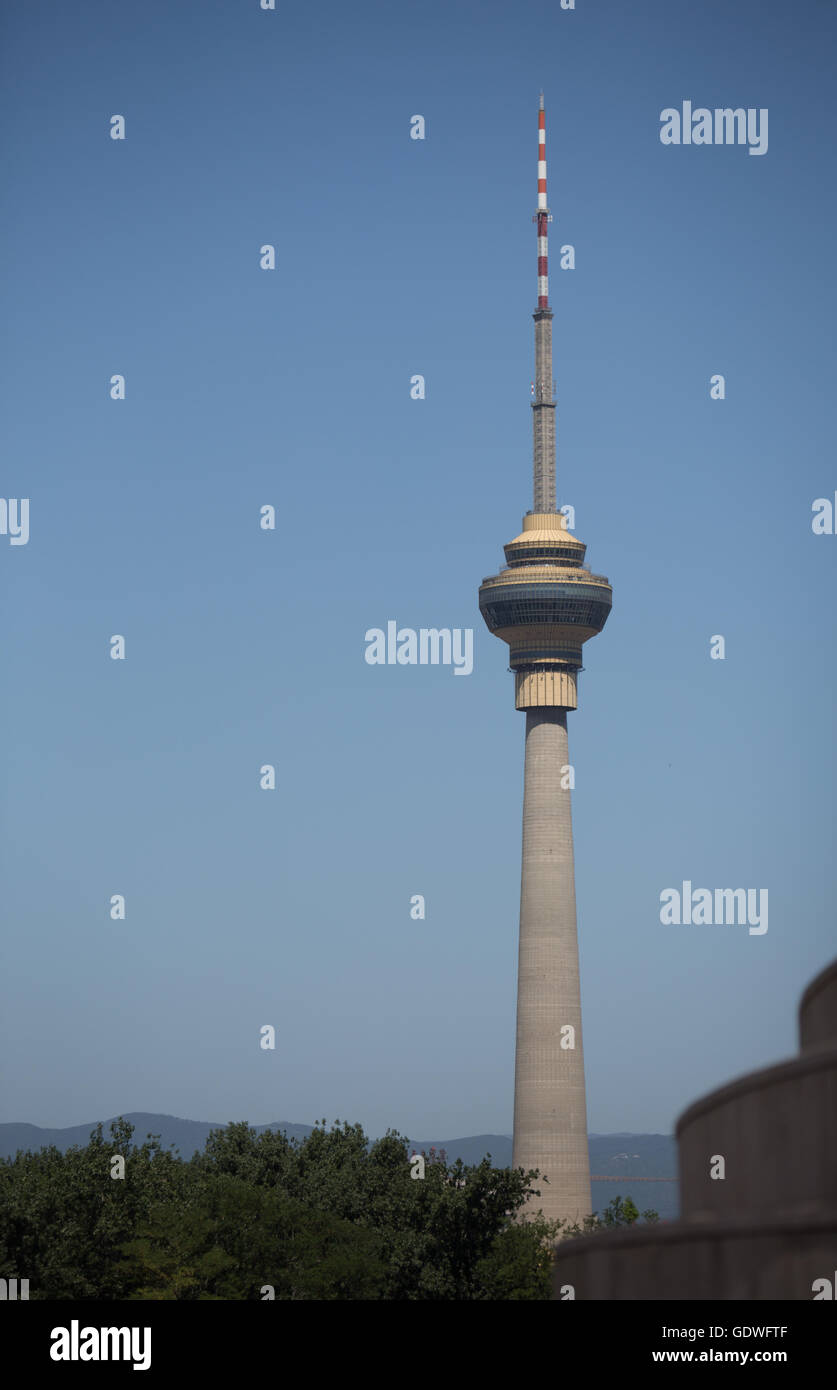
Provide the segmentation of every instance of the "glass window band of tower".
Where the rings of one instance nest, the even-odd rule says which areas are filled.
[[[547,545],[532,547],[507,547],[507,558],[509,568],[513,568],[531,560],[552,559],[563,560],[575,566],[579,566],[579,547],[563,547]]]
[[[482,590],[480,594],[480,608],[487,625],[491,631],[518,625],[577,625],[600,631],[607,619],[611,605],[610,595],[589,586],[546,584],[525,584]]]
[[[545,663],[555,663],[561,665],[580,665],[582,658],[582,651],[580,647],[572,647],[558,643],[540,647],[531,647],[515,642],[511,658],[514,669],[523,669],[530,663],[534,669]]]

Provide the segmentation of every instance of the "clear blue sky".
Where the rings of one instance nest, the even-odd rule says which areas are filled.
[[[506,649],[482,627],[476,593],[530,506],[537,93],[547,106],[561,502],[572,502],[592,567],[612,579],[615,609],[603,635],[588,646],[570,736],[590,1129],[664,1130],[701,1091],[793,1051],[798,994],[834,951],[834,583],[837,537],[811,533],[812,500],[835,493],[834,61],[837,9],[823,0],[556,3],[286,4],[264,13],[256,0],[16,1],[4,13],[3,496],[31,498],[29,544],[1,542],[4,973],[2,1119],[63,1126],[136,1109],[218,1121],[341,1118],[438,1138],[511,1128],[524,717],[515,712]],[[392,619],[401,625],[474,627],[475,669],[367,666],[363,633]],[[659,111],[683,103],[769,109],[769,149],[662,146]],[[661,926],[659,893],[682,883],[769,889],[769,929]],[[557,270],[559,244],[576,246],[577,269]],[[259,790],[261,764],[276,764],[278,790]],[[277,507],[276,532],[259,530],[259,507]],[[726,375],[726,401],[709,400],[711,374]],[[127,400],[109,400],[112,374],[126,374]],[[113,893],[127,896],[126,922],[108,917]],[[127,660],[109,660],[109,637],[126,636]],[[259,270],[262,244],[276,245],[276,271]],[[259,1050],[259,1028],[277,1027],[276,1051]],[[426,895],[427,921],[410,921],[414,893]],[[412,374],[426,376],[426,400],[409,399]],[[725,635],[726,660],[708,659],[712,635]],[[426,140],[409,139],[411,115],[426,117]],[[127,140],[108,138],[115,113],[126,116]]]

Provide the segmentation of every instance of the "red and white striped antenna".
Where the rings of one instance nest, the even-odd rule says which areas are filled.
[[[548,229],[549,213],[547,199],[547,179],[544,100],[542,91],[539,98],[538,137],[538,201],[537,224],[538,260],[538,308],[548,308]]]
[[[533,395],[534,509],[536,513],[554,513],[556,508],[555,429],[555,399],[552,372],[552,311],[549,305],[548,258],[548,224],[551,219],[547,201],[547,180],[544,98],[541,92],[539,100],[538,137],[538,205],[534,219],[537,223],[538,295],[537,307],[533,315],[535,322],[535,379]]]

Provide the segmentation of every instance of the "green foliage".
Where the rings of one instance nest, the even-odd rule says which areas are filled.
[[[0,1275],[19,1273],[30,1280],[30,1298],[75,1299],[122,1299],[130,1287],[116,1265],[121,1244],[132,1235],[152,1199],[176,1199],[184,1169],[176,1155],[163,1150],[152,1136],[141,1147],[131,1144],[132,1126],[121,1119],[112,1125],[110,1143],[103,1138],[101,1124],[94,1130],[86,1147],[75,1146],[63,1154],[54,1147],[31,1153],[21,1153],[0,1163]],[[110,1159],[117,1153],[125,1158],[125,1180],[110,1178]]]
[[[133,1269],[136,1281],[142,1285],[131,1297],[139,1299],[193,1300],[221,1299],[250,1300],[262,1298],[261,1287],[271,1284],[276,1299],[344,1299],[378,1297],[385,1271],[378,1258],[379,1242],[377,1235],[288,1199],[281,1191],[253,1186],[240,1178],[213,1174],[201,1179],[194,1175],[185,1201],[155,1204],[136,1238],[123,1246],[126,1269]]]
[[[545,1223],[541,1226],[538,1239],[533,1241],[535,1222],[511,1224],[497,1236],[490,1250],[479,1262],[476,1268],[477,1279],[483,1290],[482,1297],[493,1300],[548,1300],[551,1296],[552,1244]]]
[[[561,1238],[570,1238],[600,1230],[632,1225],[641,1219],[649,1224],[659,1222],[659,1214],[651,1208],[641,1213],[630,1197],[623,1199],[617,1194],[600,1214],[594,1213],[586,1217],[581,1224],[573,1224],[561,1223]]]
[[[0,1163],[0,1275],[29,1278],[31,1299],[258,1300],[270,1285],[277,1300],[536,1300],[549,1298],[551,1249],[555,1238],[637,1221],[639,1213],[630,1199],[615,1198],[604,1212],[571,1229],[520,1213],[531,1196],[537,1209],[536,1172],[493,1168],[489,1159],[470,1167],[430,1152],[423,1179],[411,1178],[408,1141],[394,1131],[370,1145],[360,1125],[321,1124],[302,1143],[269,1131],[258,1134],[243,1122],[212,1133],[203,1152],[185,1162],[151,1135],[140,1147],[132,1143],[132,1126],[122,1119],[112,1125],[109,1142],[98,1126],[86,1147],[25,1153]],[[125,1157],[125,1180],[110,1177],[113,1154]]]

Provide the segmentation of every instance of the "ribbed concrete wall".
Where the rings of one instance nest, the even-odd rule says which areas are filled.
[[[674,1225],[637,1227],[560,1242],[555,1255],[553,1298],[562,1299],[571,1285],[576,1299],[665,1300],[814,1299],[814,1281],[833,1280],[837,1254],[837,1046],[836,1034],[837,962],[833,962],[807,989],[800,1004],[800,1032],[806,1049],[798,1058],[743,1077],[699,1100],[677,1122],[683,1219]],[[724,1177],[711,1178],[709,1166],[718,1155],[725,1159]]]
[[[679,1151],[681,1212],[684,1222],[737,1217],[767,1220],[779,1210],[788,1215],[805,1216],[824,1210],[837,1210],[837,1050],[818,1049],[787,1062],[743,1077],[694,1103],[679,1119],[676,1129]],[[712,1158],[724,1157],[724,1177],[711,1178]]]
[[[569,765],[566,711],[559,708],[527,711],[525,760],[513,1163],[526,1169],[538,1168],[549,1180],[533,1203],[550,1219],[580,1220],[592,1210],[587,1133],[570,791],[562,786],[562,770]],[[568,1024],[574,1031],[574,1047],[562,1047],[562,1029]]]
[[[806,1222],[780,1217],[757,1227],[726,1222],[702,1226],[675,1225],[598,1233],[567,1242],[558,1247],[553,1273],[553,1298],[559,1300],[568,1297],[562,1290],[571,1285],[576,1300],[798,1300],[813,1300],[813,1281],[823,1278],[834,1279],[837,1221],[833,1213],[827,1218]]]
[[[837,961],[834,961],[810,982],[801,999],[799,1009],[800,1047],[804,1049],[831,1044],[837,1048]]]

